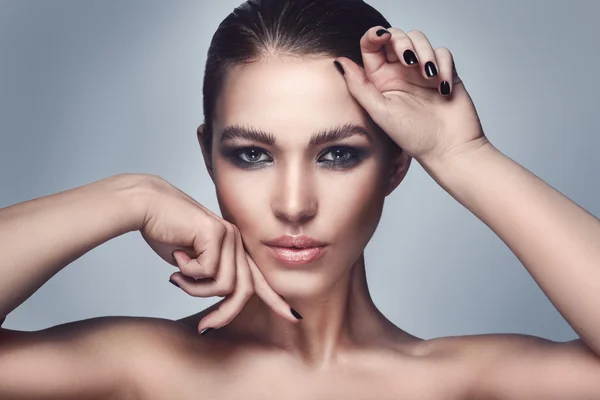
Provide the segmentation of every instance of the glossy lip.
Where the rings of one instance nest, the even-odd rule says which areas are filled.
[[[272,255],[279,261],[289,264],[298,265],[311,263],[321,258],[325,250],[326,243],[312,238],[306,235],[295,236],[285,235],[273,240],[262,242],[267,245]]]
[[[286,264],[299,265],[312,263],[322,257],[326,247],[325,246],[301,248],[283,247],[267,246],[274,258]]]
[[[289,235],[284,235],[275,239],[262,242],[268,246],[277,247],[285,247],[290,248],[294,247],[299,249],[308,248],[321,247],[326,245],[327,243],[319,241],[310,237],[306,235],[293,236]]]

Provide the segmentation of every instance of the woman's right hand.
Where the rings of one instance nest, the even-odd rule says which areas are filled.
[[[150,179],[151,195],[140,231],[143,237],[150,246],[162,259],[179,268],[180,272],[176,272],[170,277],[184,292],[196,297],[225,296],[218,308],[206,316],[199,323],[197,331],[201,332],[207,327],[218,328],[228,324],[242,309],[249,298],[255,293],[279,315],[292,322],[298,322],[297,318],[291,313],[289,304],[271,288],[253,260],[245,250],[239,230],[236,226],[213,213],[185,193],[158,176],[152,175]]]

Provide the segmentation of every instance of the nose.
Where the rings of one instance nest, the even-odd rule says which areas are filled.
[[[316,214],[318,206],[317,198],[315,188],[314,175],[309,172],[299,162],[292,165],[288,165],[278,175],[272,199],[271,207],[275,216],[279,219],[289,223],[305,223],[313,218]]]

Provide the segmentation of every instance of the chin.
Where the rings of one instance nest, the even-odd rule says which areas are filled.
[[[313,263],[306,265],[291,265],[279,262],[271,257],[269,258],[261,258],[263,264],[257,264],[262,273],[269,285],[274,291],[288,300],[291,299],[308,299],[318,297],[331,291],[331,289],[339,279],[339,269],[332,269],[336,264],[324,257]]]

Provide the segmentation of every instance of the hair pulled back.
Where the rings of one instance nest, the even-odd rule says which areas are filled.
[[[209,47],[203,82],[204,136],[207,149],[211,149],[212,133],[212,125],[216,101],[221,90],[228,72],[234,66],[252,63],[272,55],[301,58],[327,56],[334,57],[346,57],[363,67],[360,45],[360,39],[368,29],[374,26],[390,27],[389,22],[374,8],[361,0],[248,0],[233,10],[221,23],[213,36]]]

